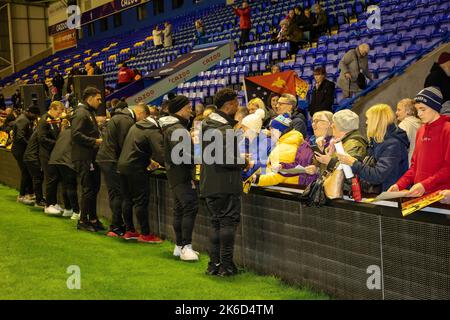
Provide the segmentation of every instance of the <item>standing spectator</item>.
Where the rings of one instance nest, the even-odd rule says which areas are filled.
[[[118,81],[117,88],[120,89],[132,83],[134,79],[135,75],[132,69],[128,68],[127,64],[125,61],[120,68],[118,74]]]
[[[261,98],[253,98],[248,102],[248,106],[247,106],[249,113],[250,114],[254,114],[256,110],[260,109],[264,111],[263,126],[264,127],[268,127],[272,118],[276,117],[276,113],[271,109],[268,110],[265,105]]]
[[[88,62],[85,64],[85,68],[87,75],[91,76],[94,75],[100,75],[103,73],[101,69],[100,69],[96,63]]]
[[[24,204],[30,205],[34,203],[31,196],[33,194],[32,179],[23,160],[24,154],[32,134],[35,120],[39,117],[40,111],[38,107],[34,106],[29,106],[16,120],[13,127],[13,142],[11,151],[18,164],[21,174],[21,178],[19,194],[17,201]]]
[[[96,119],[96,111],[101,103],[101,93],[97,88],[91,87],[87,87],[84,91],[82,96],[83,102],[78,105],[73,115],[72,122],[72,160],[75,166],[81,184],[82,192],[80,207],[81,211],[80,219],[76,229],[93,232],[106,230],[97,217],[97,197],[100,187],[100,170],[95,160],[98,148],[102,141]]]
[[[6,109],[6,105],[4,96],[1,92],[0,95],[0,110],[4,111]]]
[[[192,235],[196,217],[198,210],[198,199],[194,181],[194,172],[195,166],[192,154],[179,154],[179,159],[173,159],[173,152],[179,143],[190,145],[190,150],[193,149],[192,141],[188,130],[189,120],[191,116],[192,107],[188,98],[184,96],[179,95],[169,101],[169,110],[170,116],[160,118],[160,122],[164,138],[165,166],[170,187],[175,199],[173,227],[176,235],[176,245],[172,254],[184,261],[198,261],[198,252],[194,251],[192,247]],[[179,140],[174,140],[175,131]]]
[[[313,39],[319,37],[327,31],[328,25],[328,20],[326,12],[321,6],[319,2],[318,2],[314,4],[315,8],[315,14],[316,20],[314,24],[313,25]]]
[[[292,58],[295,58],[296,53],[297,54],[300,47],[300,42],[302,41],[303,37],[303,32],[298,26],[296,22],[296,16],[294,10],[290,10],[288,14],[287,21],[286,39],[289,41],[290,45],[290,49],[289,53]]]
[[[160,30],[158,25],[155,25],[152,33],[153,37],[154,46],[159,49],[162,48],[163,48],[162,37],[163,32]]]
[[[22,105],[22,103],[21,94],[19,89],[16,89],[14,94],[11,96],[12,106],[13,104],[13,109],[21,109]]]
[[[304,13],[301,17],[298,27],[302,28],[304,39],[305,40],[309,42],[307,43],[311,43],[311,33],[313,29],[313,25],[315,24],[315,19],[313,15],[311,13],[311,9],[310,7],[306,7],[304,11]]]
[[[165,22],[164,27],[165,25],[164,31],[163,29],[164,41],[164,47],[172,47],[173,45],[173,37],[172,26],[170,22]]]
[[[112,214],[112,222],[107,236],[114,237],[122,237],[125,233],[125,228],[122,213],[132,211],[131,203],[122,197],[123,191],[120,184],[120,177],[117,168],[117,162],[120,156],[126,136],[130,128],[135,122],[140,121],[149,116],[149,111],[147,107],[138,105],[133,110],[127,107],[114,113],[110,121],[108,122],[102,135],[103,141],[99,148],[96,160],[102,172],[108,191],[109,203]]]
[[[397,191],[406,189],[410,187],[408,195],[412,197],[419,197],[426,193],[431,193],[435,191],[442,190],[450,188],[450,118],[439,113],[442,106],[442,95],[440,91],[437,87],[427,87],[419,92],[415,98],[417,113],[423,124],[417,132],[416,143],[409,170],[393,185],[390,187],[389,191]]]
[[[57,71],[55,71],[55,73],[52,79],[52,84],[57,90],[57,97],[54,97],[52,101],[57,100],[61,100],[62,98],[62,93],[64,85],[64,79],[61,74]]]
[[[240,45],[241,49],[248,41],[249,43],[249,38],[251,26],[251,11],[247,1],[243,1],[242,4],[242,8],[234,7],[233,8],[235,14],[239,17],[240,23],[241,36],[240,41]]]
[[[41,117],[38,123],[37,129],[39,146],[39,161],[44,173],[46,184],[46,206],[44,210],[45,214],[56,215],[62,214],[62,209],[57,203],[57,189],[60,178],[56,167],[48,164],[50,157],[50,155],[56,143],[56,141],[60,132],[60,127],[61,121],[60,117],[64,110],[64,105],[59,101],[53,101],[51,104],[48,112]]]
[[[231,276],[237,274],[238,271],[233,261],[234,244],[237,227],[240,221],[241,209],[241,194],[243,189],[241,172],[245,167],[245,160],[241,158],[236,136],[227,133],[232,131],[236,122],[232,119],[239,106],[237,94],[231,88],[226,88],[217,92],[214,98],[214,103],[218,109],[210,114],[203,122],[202,131],[212,130],[223,137],[218,147],[223,148],[222,158],[211,162],[206,160],[201,166],[200,181],[200,194],[205,199],[206,205],[211,217],[212,227],[210,239],[210,260],[207,271],[209,275]],[[203,142],[203,154],[208,147],[209,143]]]
[[[358,75],[361,73],[366,77],[372,80],[372,76],[369,71],[368,66],[368,55],[370,48],[368,44],[361,44],[355,49],[350,49],[343,57],[339,63],[340,74],[337,82],[337,86],[341,88],[343,92],[343,97],[348,98],[362,90],[358,85],[357,82]]]
[[[395,124],[395,115],[390,106],[385,104],[379,104],[369,108],[366,113],[367,121],[367,136],[369,139],[368,155],[373,157],[375,164],[367,164],[349,155],[341,154],[337,155],[340,163],[351,166],[353,173],[359,177],[362,181],[374,186],[381,185],[382,191],[385,191],[403,175],[408,168],[408,152],[409,142],[405,131],[398,128]]]
[[[415,146],[416,136],[418,130],[422,124],[421,120],[417,116],[417,111],[415,107],[415,101],[412,99],[403,99],[398,102],[396,111],[396,115],[398,122],[398,126],[405,131],[408,137],[409,143],[410,141],[408,160],[410,165]]]
[[[50,156],[49,165],[55,166],[61,179],[65,200],[65,207],[62,217],[71,217],[72,220],[79,220],[80,216],[80,213],[77,190],[77,176],[74,165],[72,161],[72,135],[69,120],[64,120],[61,126],[61,131],[52,152]]]
[[[200,45],[206,43],[206,39],[205,35],[206,35],[203,24],[202,20],[199,19],[195,21],[195,27],[196,31],[194,37],[194,42],[196,45]]]
[[[147,167],[154,169],[164,162],[163,138],[157,121],[151,117],[147,117],[133,125],[129,130],[124,142],[117,166],[120,173],[121,187],[125,201],[131,201],[133,210],[124,212],[123,218],[126,226],[126,234],[122,237],[126,240],[137,240],[144,243],[160,243],[163,241],[158,237],[150,232],[148,205],[149,207],[150,184]],[[133,211],[141,228],[141,234],[137,233],[133,220]]]
[[[434,63],[431,69],[429,74],[425,80],[424,87],[428,87],[433,86],[439,88],[443,96],[443,103],[444,103],[450,100],[450,52],[443,52],[439,57],[437,63]]]
[[[309,111],[311,118],[315,112],[322,111],[328,111],[332,112],[332,106],[334,102],[335,88],[335,83],[326,79],[326,72],[324,67],[318,67],[314,69],[314,74],[315,84],[311,94],[311,98],[309,107]]]
[[[302,113],[297,110],[297,101],[296,97],[290,94],[283,94],[278,100],[277,108],[276,113],[280,115],[288,114],[290,119],[292,120],[292,127],[303,135],[304,139],[307,135],[306,117]]]

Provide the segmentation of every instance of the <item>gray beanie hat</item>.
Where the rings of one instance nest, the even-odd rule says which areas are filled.
[[[344,110],[339,111],[333,115],[333,121],[339,130],[347,132],[359,129],[359,117],[357,114],[352,111],[348,109],[344,109]]]

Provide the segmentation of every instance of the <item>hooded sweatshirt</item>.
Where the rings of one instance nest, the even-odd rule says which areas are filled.
[[[406,189],[415,184],[421,183],[425,189],[425,193],[431,193],[435,191],[446,189],[450,189],[450,117],[442,115],[436,121],[421,126],[417,133],[414,151],[410,168],[396,183],[400,190]]]
[[[416,117],[412,116],[407,116],[398,126],[406,132],[408,139],[410,143],[409,148],[408,159],[408,163],[411,164],[412,155],[415,148],[415,143],[416,135],[418,130],[422,124],[421,120]]]
[[[118,162],[118,169],[121,174],[132,174],[138,172],[146,172],[147,167],[150,165],[152,159],[160,164],[164,163],[163,137],[156,121],[150,117],[147,118],[136,123],[130,128],[124,142]]]
[[[119,69],[118,76],[118,83],[131,83],[134,79],[135,76],[134,71],[127,67],[122,67]]]
[[[383,142],[379,143],[372,140],[368,148],[368,154],[373,156],[376,161],[375,167],[372,167],[365,165],[360,161],[356,161],[352,167],[353,172],[362,179],[373,185],[377,185],[381,184],[384,192],[401,177],[408,170],[408,151],[409,143],[407,135],[405,131],[392,124],[388,126]]]

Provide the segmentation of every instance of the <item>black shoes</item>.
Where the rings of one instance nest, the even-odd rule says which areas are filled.
[[[95,231],[105,231],[107,230],[105,226],[101,223],[101,221],[97,219],[95,222],[90,222],[91,224],[95,229]]]
[[[78,221],[77,228],[78,230],[83,231],[95,232],[97,231],[95,227],[89,222],[86,222]]]
[[[234,276],[238,274],[239,272],[236,266],[232,263],[231,265],[226,266],[222,264],[221,264],[218,272],[218,276],[225,277]]]
[[[219,262],[218,264],[211,262],[208,263],[208,269],[207,267],[206,274],[209,275],[217,275],[219,274],[220,264]]]
[[[41,208],[45,208],[47,206],[46,203],[45,199],[41,199],[43,200],[36,201],[34,205],[34,207]]]

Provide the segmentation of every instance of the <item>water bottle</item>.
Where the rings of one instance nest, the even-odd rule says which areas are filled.
[[[362,200],[361,189],[358,177],[356,175],[355,177],[351,179],[352,185],[352,195],[353,199],[357,202],[359,202]]]

